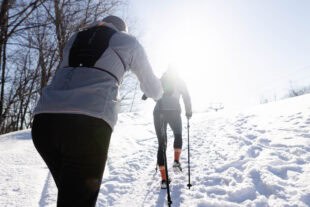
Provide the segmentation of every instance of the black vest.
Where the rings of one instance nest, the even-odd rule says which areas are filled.
[[[70,50],[69,57],[69,67],[93,67],[97,61],[109,46],[109,42],[113,34],[117,33],[114,29],[104,26],[97,26],[85,30],[78,33],[76,38]]]

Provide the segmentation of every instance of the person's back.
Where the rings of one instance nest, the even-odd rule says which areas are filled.
[[[181,111],[180,100],[181,95],[183,100],[185,107],[186,112],[191,112],[191,102],[189,94],[185,83],[184,82],[173,69],[169,69],[162,75],[161,80],[162,87],[164,92],[162,98],[158,101],[156,105],[155,110],[162,111],[175,111],[178,113],[182,112]]]
[[[79,36],[83,36],[82,31],[72,36],[69,40],[65,47],[63,60],[50,85],[45,88],[34,113],[65,113],[84,114],[103,119],[113,128],[117,119],[118,99],[117,101],[118,88],[125,72],[131,70],[136,74],[141,83],[141,89],[150,97],[157,99],[161,96],[160,88],[160,84],[153,74],[142,47],[134,37],[122,32],[117,31],[113,24],[110,23],[100,22],[85,30],[96,30],[101,36],[105,35],[105,38],[97,38],[102,42],[94,42],[93,45],[104,45],[102,50],[95,61],[80,61],[75,59],[86,59],[82,55],[74,57],[72,53],[77,53],[75,47],[75,43],[79,41]],[[91,41],[85,38],[85,41]]]
[[[135,38],[125,33],[126,25],[120,18],[113,16],[108,16],[101,22],[95,24],[73,35],[66,44],[62,62],[51,82],[42,92],[40,99],[35,109],[32,130],[32,138],[36,148],[47,165],[55,181],[58,190],[57,207],[69,206],[94,207],[99,191],[107,157],[112,131],[117,119],[118,107],[117,97],[119,85],[122,80],[125,71],[131,70],[136,74],[141,84],[142,91],[150,97],[157,100],[162,96],[161,81],[154,75],[143,48]]]

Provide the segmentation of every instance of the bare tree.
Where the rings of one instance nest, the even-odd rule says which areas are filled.
[[[34,0],[26,4],[22,1],[17,1],[3,0],[1,4],[0,13],[0,67],[1,71],[0,104],[0,126],[5,116],[4,111],[5,91],[5,87],[7,74],[7,46],[10,38],[15,35],[20,31],[28,29],[23,24],[28,17],[32,14],[32,12],[42,4],[43,0]]]
[[[57,43],[57,48],[60,59],[60,61],[63,55],[62,53],[66,42],[71,35],[88,24],[97,20],[108,14],[113,12],[117,8],[122,5],[123,1],[121,0],[108,0],[104,1],[90,0],[77,0],[73,1],[69,0],[54,0],[52,1],[48,1],[43,4],[47,14],[50,18],[54,28],[55,39]]]
[[[133,109],[133,105],[138,101],[136,100],[141,98],[138,96],[141,95],[141,91],[139,95],[139,84],[139,83],[136,76],[131,72],[127,72],[124,76],[123,81],[120,88],[119,93],[119,100],[120,104],[121,112],[131,112]]]
[[[310,93],[310,86],[298,87],[293,87],[291,83],[291,85],[287,95],[285,96],[288,97],[294,97],[302,95],[309,93]]]
[[[30,126],[33,108],[43,87],[45,87],[58,67],[61,61],[65,44],[72,34],[90,23],[101,19],[108,14],[112,13],[123,4],[127,0],[105,0],[101,1],[93,0],[30,0],[3,0],[0,4],[0,68],[1,72],[0,85],[0,134],[15,130],[22,129]]]

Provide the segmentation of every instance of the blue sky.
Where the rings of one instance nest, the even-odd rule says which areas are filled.
[[[212,102],[222,102],[228,107],[238,107],[248,105],[258,104],[261,98],[282,97],[291,85],[295,87],[310,85],[310,26],[308,22],[310,18],[310,1],[306,0],[193,0],[159,0],[155,1],[137,0],[131,0],[128,12],[137,21],[136,28],[140,39],[145,48],[156,73],[160,76],[170,63],[180,70],[193,96],[194,107],[200,108]]]

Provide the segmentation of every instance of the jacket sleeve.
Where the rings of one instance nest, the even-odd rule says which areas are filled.
[[[187,87],[184,81],[180,81],[179,84],[180,82],[179,89],[180,87],[180,92],[182,96],[183,101],[185,106],[186,114],[191,114],[192,112],[191,98],[188,91]]]
[[[162,97],[163,92],[160,80],[155,76],[152,69],[145,52],[143,48],[137,40],[134,49],[132,53],[132,58],[129,66],[131,70],[137,77],[140,83],[140,87],[141,89],[147,97],[153,98],[154,100],[158,100]]]

